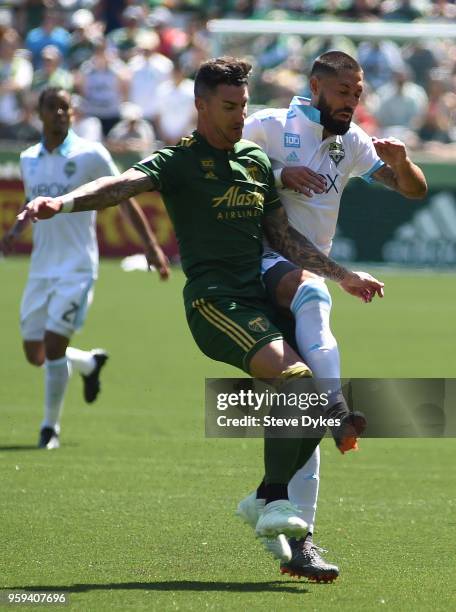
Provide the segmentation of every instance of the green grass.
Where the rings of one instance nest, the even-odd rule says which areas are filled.
[[[121,272],[117,262],[103,263],[95,301],[83,332],[72,343],[82,348],[104,346],[113,354],[103,378],[103,392],[95,406],[82,404],[80,380],[71,380],[63,420],[62,448],[56,452],[35,451],[42,407],[42,372],[24,363],[17,324],[19,302],[27,271],[25,260],[13,259],[0,266],[2,314],[0,388],[0,477],[1,589],[40,588],[69,591],[72,609],[96,612],[106,610],[289,610],[454,610],[454,544],[456,540],[456,485],[454,474],[456,451],[454,440],[363,440],[361,453],[340,457],[329,440],[323,443],[321,488],[317,524],[317,540],[331,551],[326,555],[341,566],[341,578],[332,585],[315,585],[281,578],[275,565],[255,541],[250,531],[233,517],[234,504],[257,482],[261,472],[261,440],[205,440],[203,416],[204,377],[237,376],[234,369],[210,361],[196,350],[186,326],[181,298],[182,274],[176,271],[170,284],[160,284],[154,275]],[[388,284],[386,300],[366,306],[334,290],[334,330],[341,347],[345,376],[455,376],[454,341],[456,286],[451,275],[382,275]]]

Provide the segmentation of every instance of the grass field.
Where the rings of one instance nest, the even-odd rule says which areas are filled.
[[[19,299],[27,274],[26,260],[14,259],[0,265],[2,323],[0,383],[0,503],[1,563],[0,588],[68,591],[71,609],[87,611],[122,610],[450,610],[455,608],[456,481],[455,477],[456,447],[454,440],[363,440],[361,453],[340,457],[329,440],[322,447],[322,474],[316,540],[328,550],[327,558],[340,564],[341,576],[333,585],[318,585],[281,578],[276,565],[254,540],[250,531],[232,516],[237,500],[251,490],[261,476],[261,440],[205,440],[203,415],[204,377],[237,376],[236,370],[207,360],[195,347],[186,326],[181,298],[182,274],[176,271],[170,283],[161,285],[153,275],[121,272],[118,262],[103,263],[95,300],[85,327],[73,344],[82,348],[106,347],[112,355],[103,379],[103,392],[96,404],[89,407],[82,402],[80,381],[75,376],[70,385],[65,406],[61,450],[53,452],[35,450],[42,410],[42,372],[24,363],[17,324]],[[333,327],[341,345],[344,373],[348,376],[456,377],[456,361],[454,357],[456,285],[452,275],[382,275],[387,284],[386,300],[365,306],[334,289]]]

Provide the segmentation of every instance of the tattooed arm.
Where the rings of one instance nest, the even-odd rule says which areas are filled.
[[[271,247],[279,252],[292,262],[314,273],[339,283],[343,289],[349,293],[366,301],[370,301],[376,293],[381,297],[383,296],[383,284],[368,274],[359,272],[352,272],[340,265],[317,249],[309,240],[290,226],[284,209],[280,208],[273,211],[264,217],[263,225],[265,233]]]
[[[378,155],[386,164],[374,173],[373,172],[372,178],[408,198],[415,199],[420,199],[424,198],[427,192],[427,185],[425,177],[421,169],[409,159],[405,145],[400,141],[394,138],[386,139],[373,139],[373,143]]]
[[[50,218],[60,212],[76,212],[101,209],[121,203],[142,192],[154,190],[156,187],[151,178],[142,172],[134,169],[130,169],[119,176],[113,176],[103,177],[80,187],[65,195],[56,198],[38,197],[28,203],[23,212],[18,215],[19,220],[29,218],[33,220]]]

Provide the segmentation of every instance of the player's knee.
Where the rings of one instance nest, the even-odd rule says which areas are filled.
[[[313,279],[308,279],[301,283],[295,292],[293,299],[290,305],[290,309],[296,318],[298,314],[302,311],[312,307],[316,304],[323,306],[328,309],[331,309],[332,304],[332,300],[326,284],[320,279],[315,278]]]
[[[54,360],[59,359],[65,356],[67,345],[68,347],[68,338],[52,332],[46,332],[44,343],[45,355],[47,360]]]
[[[37,367],[41,367],[45,360],[45,355],[43,350],[29,349],[28,347],[24,347],[24,351],[27,362],[32,365]]]
[[[297,269],[287,272],[280,280],[276,289],[276,300],[278,305],[283,308],[289,308],[295,294],[302,282],[301,277],[305,271]]]

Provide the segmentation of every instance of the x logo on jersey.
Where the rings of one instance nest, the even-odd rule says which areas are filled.
[[[320,175],[325,181],[327,185],[326,193],[330,192],[333,187],[335,191],[334,192],[339,193],[338,189],[336,185],[336,181],[339,175],[335,175],[333,179],[329,174],[323,174],[319,173],[319,177]]]

